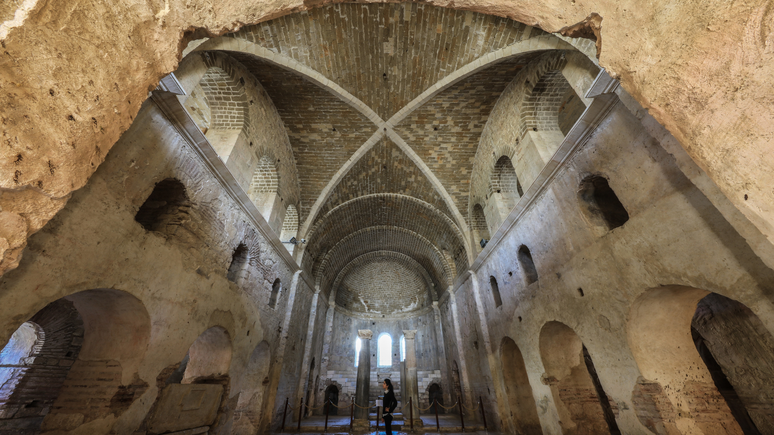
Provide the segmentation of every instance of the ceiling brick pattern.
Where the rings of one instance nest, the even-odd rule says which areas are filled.
[[[289,15],[240,30],[234,36],[251,41],[306,65],[338,84],[361,100],[385,120],[443,77],[485,54],[498,50],[526,37],[533,36],[543,32],[512,20],[471,12],[459,11],[415,3],[397,4],[337,4]]]
[[[436,289],[445,290],[452,282],[454,278],[452,272],[455,268],[454,259],[444,257],[443,252],[437,249],[430,240],[415,232],[401,228],[389,226],[375,226],[359,230],[347,236],[334,245],[322,259],[316,262],[309,261],[308,268],[314,264],[317,284],[325,295],[329,295],[333,284],[341,273],[351,262],[359,257],[372,253],[388,251],[405,255],[413,259],[427,271]],[[306,264],[309,257],[304,258]]]
[[[364,312],[378,314],[392,314],[409,312],[424,308],[432,303],[423,274],[417,269],[418,265],[409,258],[400,254],[394,255],[385,255],[381,254],[373,258],[369,258],[352,269],[340,283],[336,295],[336,304],[353,312]]]
[[[300,222],[305,221],[312,206],[330,180],[340,168],[376,130],[373,123],[340,99],[316,85],[295,74],[268,63],[248,54],[232,52],[233,57],[239,60],[261,83],[273,102],[284,123],[292,147],[297,169],[300,175],[299,180],[301,198],[298,210]]]
[[[247,100],[243,86],[236,79],[231,77],[227,72],[209,62],[209,68],[199,84],[207,100],[211,115],[211,128],[241,130],[244,126],[247,107]]]
[[[440,195],[421,171],[399,147],[387,137],[384,137],[356,163],[334,189],[319,214],[317,221],[332,209],[346,202],[361,196],[379,193],[396,193],[414,197],[423,200],[451,218],[453,215]]]
[[[480,137],[491,111],[502,92],[523,67],[535,56],[533,54],[505,61],[462,81],[439,94],[432,100],[414,112],[395,128],[398,133],[418,154],[439,180],[453,199],[458,209],[466,216],[468,208],[469,186],[474,160]]]

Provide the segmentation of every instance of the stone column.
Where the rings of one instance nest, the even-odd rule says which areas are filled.
[[[372,330],[358,330],[358,336],[361,340],[361,350],[358,359],[358,367],[356,385],[356,394],[355,401],[356,405],[354,414],[355,424],[359,428],[364,426],[367,430],[369,423],[369,410],[361,408],[369,406],[370,380],[370,344],[373,334]]]
[[[410,419],[409,402],[409,398],[412,398],[413,418],[415,427],[422,427],[422,422],[419,416],[418,404],[419,406],[417,367],[417,363],[415,343],[415,337],[417,330],[404,330],[405,344],[405,374],[406,378],[404,383],[405,389],[405,393],[402,397],[403,401],[403,410],[402,412],[404,420]]]

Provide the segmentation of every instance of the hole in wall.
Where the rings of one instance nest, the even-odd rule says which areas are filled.
[[[579,287],[577,290],[580,296],[582,297],[584,296],[584,292],[582,288]]]

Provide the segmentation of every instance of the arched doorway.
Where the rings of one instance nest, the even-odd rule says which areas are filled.
[[[428,388],[428,406],[431,406],[430,412],[434,414],[439,413],[437,414],[443,413],[442,405],[444,405],[442,389],[440,385],[436,383],[431,383]]]
[[[338,415],[338,410],[337,405],[338,407],[339,390],[336,385],[331,385],[326,389],[325,396],[325,400],[330,403],[328,414],[331,415]],[[331,407],[330,405],[335,405]]]
[[[34,433],[41,431],[73,430],[86,423],[110,415],[120,416],[147,389],[148,384],[137,376],[138,367],[144,356],[150,334],[150,319],[142,302],[128,293],[112,289],[97,289],[79,292],[54,301],[45,307],[20,326],[0,353],[2,388],[0,392],[0,427],[13,427],[15,431]],[[121,384],[125,374],[134,374],[134,381],[125,385]]]
[[[590,356],[580,338],[573,330],[563,323],[554,321],[544,324],[540,334],[540,351],[545,371],[545,379],[551,389],[560,419],[564,435],[579,435],[620,434],[616,422],[612,405],[602,387]]]
[[[657,434],[678,430],[678,415],[707,434],[764,434],[774,432],[774,398],[769,394],[774,388],[774,338],[755,314],[745,305],[718,294],[695,288],[679,286],[666,286],[644,292],[632,305],[627,331],[631,348],[642,375],[634,393],[634,407],[641,422]]]
[[[539,419],[533,393],[521,352],[515,342],[510,337],[504,337],[501,344],[501,357],[503,378],[507,399],[507,403],[513,425],[512,432],[527,435],[542,435],[542,429]]]

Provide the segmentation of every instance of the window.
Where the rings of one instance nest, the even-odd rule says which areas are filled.
[[[281,289],[281,282],[279,278],[276,278],[272,286],[272,292],[270,298],[269,305],[272,309],[276,308],[279,296]]]
[[[405,356],[406,352],[405,347],[405,336],[401,334],[400,341],[400,360],[401,362],[405,361]]]
[[[356,340],[355,353],[354,366],[358,368],[359,362],[359,356],[362,346],[361,339],[358,337]]]
[[[392,352],[392,340],[390,335],[386,333],[379,335],[377,347],[378,345],[377,355],[378,359],[377,366],[380,367],[388,367],[392,365],[391,350]]]
[[[495,307],[498,307],[502,305],[502,301],[501,296],[499,291],[499,287],[496,279],[492,276],[490,276],[490,283],[491,289],[495,304]]]
[[[249,252],[246,245],[242,243],[240,243],[235,250],[232,256],[232,261],[230,266],[228,270],[227,277],[228,280],[236,283],[240,277],[247,264],[248,260],[248,254]]]
[[[527,284],[531,284],[538,281],[538,274],[529,249],[524,244],[519,248],[518,255],[518,260],[524,273]]]

